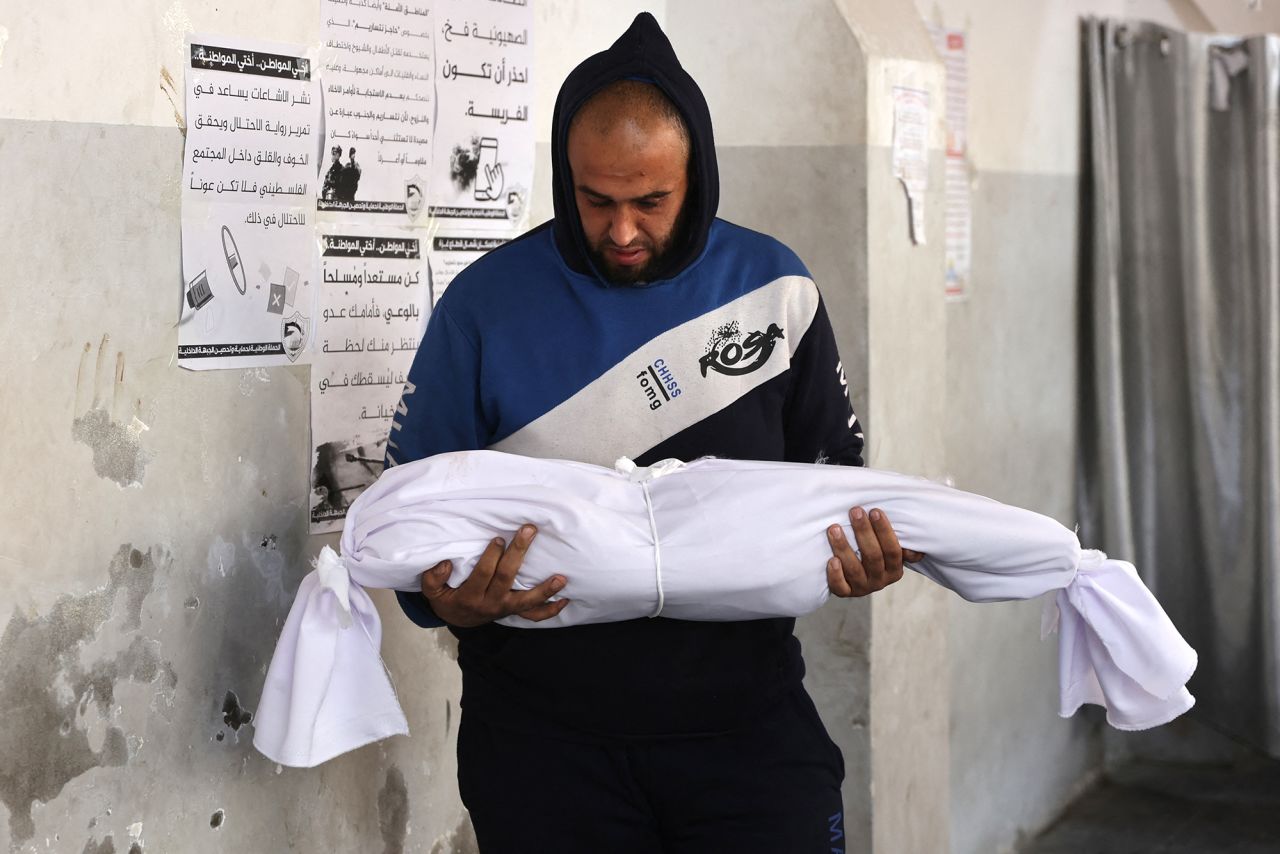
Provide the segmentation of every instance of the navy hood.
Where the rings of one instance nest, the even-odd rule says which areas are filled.
[[[692,263],[702,252],[718,207],[718,172],[710,113],[701,89],[681,65],[667,37],[651,14],[640,13],[628,29],[611,47],[586,59],[571,72],[560,89],[553,114],[552,145],[552,171],[554,214],[553,230],[556,243],[567,264],[577,272],[598,275],[589,261],[586,242],[577,209],[573,182],[567,155],[567,135],[572,118],[585,101],[606,85],[622,79],[635,79],[656,84],[676,106],[684,118],[691,140],[691,176],[682,244],[674,247],[670,265],[662,272],[663,278],[673,277]]]

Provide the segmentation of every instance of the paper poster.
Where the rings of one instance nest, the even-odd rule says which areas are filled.
[[[929,92],[902,87],[893,87],[894,119],[892,145],[892,167],[894,176],[902,182],[907,195],[910,214],[910,232],[913,243],[925,244],[925,193],[928,183],[928,144]]]
[[[531,74],[534,59],[530,37],[534,15],[524,0],[436,0],[438,74],[436,82],[438,101],[436,147],[430,194],[429,215],[456,227],[512,232],[524,228],[534,167],[534,146],[531,107],[534,95]]]
[[[473,262],[487,252],[507,242],[505,237],[467,235],[445,231],[441,231],[432,237],[429,258],[431,304],[433,308],[454,278]]]
[[[396,226],[409,225],[425,218],[426,196],[432,154],[435,105],[434,8],[430,1],[406,2],[386,0],[321,0],[321,60],[323,81],[325,136],[316,207],[327,219]]]
[[[931,26],[930,30],[946,71],[946,101],[945,114],[947,133],[945,174],[945,246],[946,268],[945,292],[948,299],[960,299],[967,296],[970,281],[972,228],[971,198],[967,154],[967,72],[966,41],[964,32]]]
[[[320,115],[310,60],[301,47],[192,35],[187,40],[186,104],[187,130],[182,183],[182,246],[183,296],[179,328],[178,363],[192,369],[286,365],[304,360],[314,324],[317,270],[312,207]]]
[[[388,432],[426,321],[428,272],[423,233],[419,230],[335,224],[321,227],[320,245],[322,285],[311,372],[311,426],[314,451],[312,478],[311,533],[341,530],[347,507],[382,471]]]

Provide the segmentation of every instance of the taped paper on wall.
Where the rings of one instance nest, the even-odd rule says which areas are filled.
[[[928,127],[930,110],[928,92],[904,87],[893,87],[894,120],[892,143],[892,173],[902,182],[908,199],[911,237],[915,244],[925,244],[925,194],[928,183]]]
[[[945,293],[948,300],[964,299],[969,293],[971,261],[972,219],[967,144],[967,66],[965,33],[931,26],[930,31],[946,72],[946,101],[945,110],[946,132],[945,195]]]
[[[311,430],[314,452],[312,476],[311,533],[341,530],[347,507],[381,473],[388,432],[426,321],[428,277],[423,230],[349,225],[323,225],[320,237],[322,279],[316,345],[311,372]]]
[[[182,185],[182,245],[183,295],[179,325],[178,363],[189,368],[238,368],[304,363],[314,315],[317,263],[311,210],[316,166],[315,157],[320,118],[311,60],[301,46],[191,35],[187,38],[186,110],[188,121]]]

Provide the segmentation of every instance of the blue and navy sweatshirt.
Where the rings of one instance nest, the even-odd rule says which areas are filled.
[[[646,12],[612,47],[580,64],[561,88],[552,124],[554,219],[476,261],[454,280],[432,313],[399,405],[388,445],[388,466],[456,450],[483,449],[609,465],[624,455],[644,466],[670,456],[686,460],[706,456],[861,465],[863,434],[850,405],[842,366],[819,292],[801,261],[779,241],[716,218],[718,179],[709,111],[697,85],[684,71],[656,21]],[[568,738],[677,736],[734,730],[799,684],[804,669],[792,618],[718,623],[655,619],[552,629],[517,629],[495,624],[451,631],[458,637],[464,709],[493,723]],[[642,285],[611,285],[592,265],[577,212],[565,148],[568,124],[577,108],[600,87],[621,78],[646,79],[661,87],[681,111],[691,133],[691,185],[685,216],[686,230],[663,277]],[[397,594],[407,616],[423,627],[441,626],[420,594]],[[571,599],[575,567],[565,566],[566,594]]]

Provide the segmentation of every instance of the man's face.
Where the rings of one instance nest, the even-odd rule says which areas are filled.
[[[341,149],[336,147],[331,150],[332,162],[335,164],[339,163],[341,156]]]
[[[620,122],[608,133],[600,133],[586,122],[572,128],[568,141],[568,157],[574,182],[576,203],[591,257],[599,271],[611,282],[629,284],[648,281],[662,272],[664,263],[677,240],[682,224],[682,213],[688,190],[688,151],[678,128],[668,121],[656,118]]]

